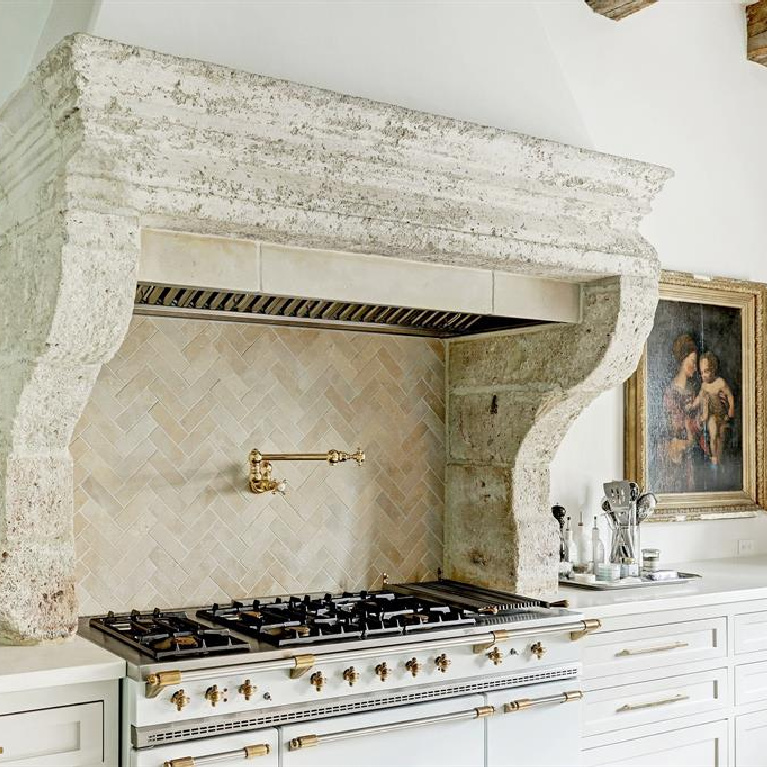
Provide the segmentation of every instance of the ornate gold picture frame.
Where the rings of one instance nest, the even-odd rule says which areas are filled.
[[[652,521],[675,521],[753,516],[763,508],[765,496],[765,285],[720,278],[707,279],[676,272],[664,272],[661,277],[660,296],[655,322],[637,370],[625,385],[624,469],[626,478],[655,493],[659,502]]]

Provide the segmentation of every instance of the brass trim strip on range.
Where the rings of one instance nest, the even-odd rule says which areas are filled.
[[[350,662],[371,658],[380,658],[382,647],[369,647],[360,649],[315,656],[301,655],[274,661],[211,667],[181,672],[177,670],[151,673],[145,677],[145,698],[155,698],[165,687],[183,682],[201,681],[224,675],[250,675],[261,672],[289,669],[291,678],[299,678],[313,666]],[[569,632],[571,639],[577,639],[601,627],[601,622],[596,619],[585,619],[558,625],[493,631],[485,634],[461,636],[414,643],[405,643],[384,648],[388,654],[411,654],[471,644],[485,648],[489,642],[491,647],[499,638],[503,631],[508,635],[502,639],[511,639]]]
[[[290,670],[289,675],[291,679],[297,679],[301,677],[311,669],[315,664],[315,656],[310,654],[306,654],[302,655],[298,655],[293,658],[294,663],[294,667]]]
[[[488,717],[495,713],[495,708],[489,705],[448,714],[440,715],[354,729],[319,735],[311,734],[296,737],[290,740],[288,747],[290,751],[294,751],[327,743],[340,741],[358,737],[370,736],[416,728],[436,724]]]
[[[571,640],[578,640],[584,637],[590,633],[601,628],[602,625],[600,619],[591,619],[581,620],[582,626],[580,629],[571,632],[570,636]]]
[[[635,704],[626,704],[617,709],[617,712],[627,712],[640,710],[668,705],[690,699],[689,695],[679,693],[673,697],[665,699],[643,703]]]
[[[680,641],[670,644],[652,647],[635,649],[624,649],[616,653],[616,657],[635,656],[662,652],[689,647],[689,643]]]
[[[523,710],[540,705],[555,703],[555,704],[572,702],[583,699],[583,693],[581,690],[565,691],[559,694],[532,699],[528,698],[518,699],[504,704],[503,709],[503,713],[511,713]]]
[[[271,753],[271,747],[267,744],[257,744],[226,752],[220,752],[197,757],[182,757],[178,759],[170,760],[163,763],[163,767],[201,767],[207,764],[211,764],[238,759],[249,760],[258,757],[267,755]]]
[[[506,640],[512,638],[513,634],[513,630],[507,630],[504,629],[491,632],[493,638],[491,642],[480,644],[475,644],[473,648],[474,654],[480,654],[490,649],[495,646],[497,642]]]

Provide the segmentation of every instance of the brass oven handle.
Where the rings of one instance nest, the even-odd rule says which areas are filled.
[[[482,706],[477,708],[441,715],[366,727],[319,735],[311,734],[295,737],[290,740],[288,747],[291,752],[314,746],[353,738],[399,731],[437,724],[488,717],[495,713],[495,709],[491,706]]]
[[[616,652],[616,657],[634,656],[648,654],[663,652],[684,648],[690,646],[688,642],[683,642],[679,641],[670,644],[652,647],[642,648],[633,650],[629,649],[624,649],[617,653]]]
[[[163,763],[163,767],[195,767],[237,759],[238,757],[245,760],[267,755],[271,752],[271,747],[267,744],[259,744],[248,746],[232,751],[216,753],[197,757],[182,757],[178,759],[170,760]]]
[[[559,694],[532,699],[526,698],[515,700],[504,704],[503,709],[503,713],[510,713],[523,710],[540,705],[555,703],[564,703],[576,701],[582,699],[584,694],[581,690],[565,691]]]
[[[618,712],[627,712],[663,706],[691,699],[689,695],[685,695],[680,693],[671,698],[644,703],[634,704],[626,704],[617,709]]]
[[[472,644],[476,653],[481,653],[491,648],[497,641],[527,637],[537,637],[552,634],[569,634],[574,641],[601,627],[599,619],[579,619],[568,623],[553,626],[531,627],[509,630],[498,630],[477,635],[460,636],[420,643],[404,644],[396,648],[397,653],[404,656],[438,649],[442,651],[447,648]],[[374,647],[353,651],[334,653],[316,657],[310,654],[266,662],[234,665],[226,668],[228,675],[249,675],[266,671],[288,670],[292,679],[297,679],[316,666],[336,663],[353,662],[368,658],[378,658],[381,653],[380,648]],[[144,677],[146,698],[156,698],[167,686],[190,682],[215,678],[221,674],[221,667],[212,667],[188,671],[172,670],[153,672]]]

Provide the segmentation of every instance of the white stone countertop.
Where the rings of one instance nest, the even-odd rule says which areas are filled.
[[[613,617],[660,610],[668,610],[763,599],[767,599],[767,556],[709,560],[669,565],[668,569],[700,574],[703,578],[679,585],[661,585],[624,590],[600,591],[562,586],[555,599],[567,599],[570,609],[581,611],[588,617]]]
[[[117,680],[125,676],[125,660],[76,635],[72,640],[29,646],[0,646],[0,694],[32,689],[82,683]]]

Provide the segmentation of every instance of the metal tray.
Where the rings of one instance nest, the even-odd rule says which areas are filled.
[[[689,582],[702,577],[700,574],[681,572],[677,571],[678,578],[662,580],[651,580],[641,576],[638,582],[627,582],[617,581],[611,582],[601,581],[597,581],[593,583],[583,583],[564,578],[559,579],[560,585],[576,588],[601,591],[607,591],[670,585],[675,585]]]

